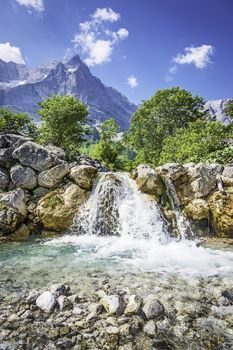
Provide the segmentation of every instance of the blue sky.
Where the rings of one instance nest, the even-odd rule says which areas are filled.
[[[203,97],[207,100],[228,97],[233,97],[233,25],[232,21],[233,5],[233,0],[94,0],[1,0],[0,43],[0,58],[7,60],[11,59],[20,61],[24,60],[29,67],[34,67],[54,59],[60,59],[67,55],[78,53],[83,60],[90,66],[91,71],[107,85],[114,87],[123,93],[131,100],[138,103],[154,94],[156,90],[173,86],[179,86]]]

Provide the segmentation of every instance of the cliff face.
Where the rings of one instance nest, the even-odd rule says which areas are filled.
[[[91,124],[95,125],[113,116],[119,124],[122,131],[128,128],[130,119],[136,108],[134,104],[130,103],[128,99],[116,90],[110,87],[106,87],[99,79],[92,75],[89,69],[81,60],[79,56],[75,56],[71,59],[66,61],[55,61],[33,70],[29,72],[25,81],[21,79],[26,76],[22,74],[8,74],[8,78],[0,72],[0,106],[9,106],[21,112],[29,112],[36,117],[38,106],[38,102],[55,94],[67,95],[72,94],[84,102],[89,107]]]
[[[230,118],[224,113],[225,104],[231,100],[229,99],[225,98],[227,99],[210,100],[206,102],[205,106],[208,110],[209,109],[210,114],[213,119],[216,120],[223,122],[225,124],[229,124],[232,122]]]
[[[0,82],[6,83],[10,83],[12,81],[23,80],[28,78],[28,71],[26,66],[22,64],[17,64],[13,62],[6,62],[0,59]]]

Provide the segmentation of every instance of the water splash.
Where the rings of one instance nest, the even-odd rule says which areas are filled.
[[[155,239],[160,243],[168,241],[166,224],[161,211],[157,203],[148,195],[140,193],[137,188],[135,182],[131,179],[127,173],[117,173],[113,174],[101,174],[87,202],[76,217],[73,226],[71,230],[72,234],[84,234],[105,236],[104,235],[126,236],[130,235],[131,237],[145,239]]]
[[[181,239],[191,238],[195,238],[195,235],[192,229],[188,220],[184,215],[181,209],[180,208],[180,202],[176,192],[176,190],[171,180],[167,176],[164,180],[168,196],[172,206],[172,208],[176,218],[176,223],[179,234]]]

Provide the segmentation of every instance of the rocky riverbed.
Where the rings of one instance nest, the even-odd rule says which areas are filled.
[[[33,349],[85,349],[100,350],[104,349],[123,350],[170,350],[181,349],[193,350],[214,349],[231,350],[233,342],[233,287],[231,279],[217,276],[185,278],[174,274],[152,273],[116,273],[112,274],[94,271],[87,274],[82,274],[74,281],[62,281],[56,285],[49,284],[43,288],[31,290],[27,288],[11,285],[11,293],[1,297],[0,344],[0,350]]]

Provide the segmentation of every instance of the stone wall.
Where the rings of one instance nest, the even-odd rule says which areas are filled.
[[[37,144],[30,139],[23,136],[10,134],[0,135],[0,240],[11,239],[25,239],[33,232],[39,232],[44,229],[49,230],[60,231],[68,229],[72,223],[74,216],[86,199],[96,177],[98,172],[104,170],[98,162],[82,156],[78,157],[76,162],[70,164],[66,159],[65,152],[61,149],[53,146],[43,147]]]

